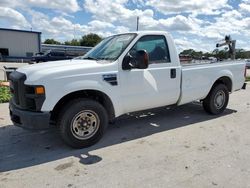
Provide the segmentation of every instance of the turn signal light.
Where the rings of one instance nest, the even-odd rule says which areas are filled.
[[[43,86],[37,86],[35,89],[35,93],[41,95],[41,94],[45,94],[45,90]]]

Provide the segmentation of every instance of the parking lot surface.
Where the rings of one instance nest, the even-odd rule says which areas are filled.
[[[229,107],[221,116],[213,116],[206,114],[198,102],[171,109],[163,108],[124,116],[118,119],[114,125],[110,125],[102,140],[94,146],[84,149],[77,150],[69,148],[61,140],[56,129],[45,131],[32,132],[13,126],[8,115],[8,103],[0,104],[0,188],[27,187],[142,187],[200,187],[204,188],[209,187],[244,188],[250,186],[250,90],[248,85],[248,89],[233,93],[230,97]]]

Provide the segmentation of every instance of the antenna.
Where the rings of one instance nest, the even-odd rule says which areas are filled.
[[[137,16],[137,24],[136,31],[140,30],[139,29],[139,16]]]

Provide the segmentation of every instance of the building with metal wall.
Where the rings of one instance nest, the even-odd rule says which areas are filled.
[[[11,60],[30,59],[32,56],[41,51],[41,32],[30,31],[20,30],[1,28],[0,29],[0,60]]]

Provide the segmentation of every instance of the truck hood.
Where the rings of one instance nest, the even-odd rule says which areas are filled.
[[[55,61],[49,62],[30,65],[19,68],[19,69],[16,70],[25,74],[27,78],[26,81],[28,84],[32,84],[33,82],[42,81],[46,78],[46,81],[54,79],[58,79],[64,77],[69,77],[86,74],[102,72],[109,71],[115,71],[115,69],[110,67],[114,67],[114,63],[103,61],[88,60],[72,59],[74,60],[69,60]]]

